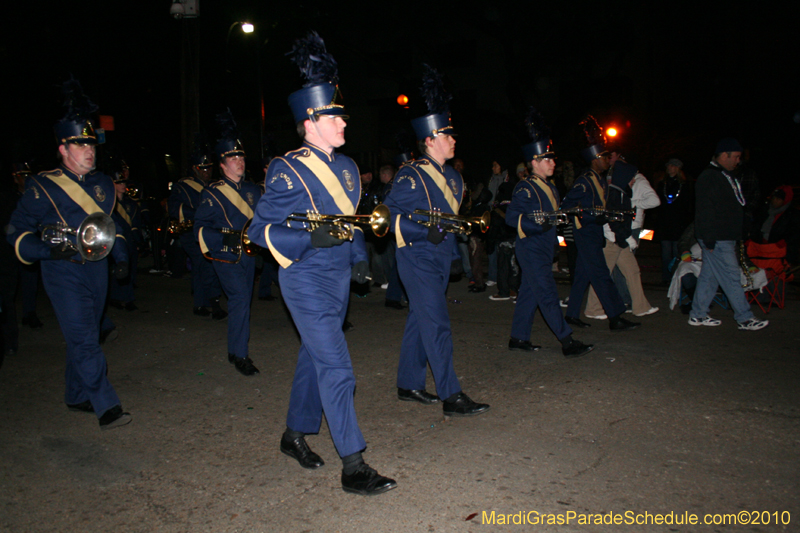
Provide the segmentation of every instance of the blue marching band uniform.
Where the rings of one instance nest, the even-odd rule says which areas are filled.
[[[241,241],[240,235],[246,224],[253,216],[253,210],[262,194],[260,187],[245,180],[243,175],[238,183],[226,176],[212,184],[202,192],[200,205],[195,213],[194,230],[202,253],[211,260],[228,300],[228,358],[242,374],[251,375],[258,372],[249,359],[250,312],[255,270],[255,259],[236,247]],[[227,140],[222,140],[218,146],[219,158],[245,155],[237,139],[230,147]]]
[[[330,153],[306,142],[302,147],[270,162],[265,183],[266,192],[259,203],[249,233],[251,239],[261,246],[268,247],[281,267],[279,274],[281,292],[302,339],[290,398],[287,426],[293,430],[307,434],[318,434],[324,410],[336,449],[341,457],[362,451],[367,445],[357,423],[354,402],[355,378],[349,353],[342,328],[347,310],[352,266],[367,259],[363,233],[360,228],[353,228],[353,241],[327,248],[314,248],[311,243],[311,233],[302,228],[302,223],[286,221],[292,213],[355,214],[361,192],[358,168],[352,159],[334,152]]]
[[[193,309],[196,314],[207,317],[210,313],[208,308],[214,306],[215,318],[219,319],[224,318],[224,313],[218,307],[217,301],[221,292],[220,282],[210,261],[205,258],[193,231],[183,231],[178,237],[182,248],[190,258],[192,269],[192,279]],[[202,180],[193,176],[181,180],[173,186],[171,193],[168,199],[168,209],[170,218],[177,220],[179,223],[194,222],[196,211],[200,205],[201,197],[206,185]],[[212,165],[211,161],[203,154],[192,154],[192,163],[195,168],[206,168]]]
[[[10,220],[7,236],[21,262],[27,265],[40,260],[44,286],[51,301],[66,341],[67,350],[65,379],[66,383],[65,402],[71,410],[92,412],[98,417],[101,429],[108,429],[130,423],[131,415],[122,411],[120,399],[108,379],[106,358],[99,344],[100,324],[108,292],[108,262],[104,254],[100,260],[87,261],[64,244],[51,245],[40,238],[39,233],[46,226],[61,224],[77,230],[89,215],[100,213],[111,215],[115,207],[115,189],[111,177],[93,170],[97,140],[89,115],[98,109],[83,93],[79,83],[73,79],[64,84],[67,113],[55,126],[56,137],[64,163],[59,168],[27,178],[24,192]],[[117,227],[111,252],[117,264],[117,275],[126,274],[128,257],[125,241],[121,234],[121,228]],[[85,169],[85,174],[79,174],[67,167]],[[75,245],[75,237],[70,235],[66,238]]]
[[[424,390],[428,362],[430,364],[439,397],[447,399],[462,390],[455,372],[453,361],[453,342],[445,293],[448,283],[452,261],[459,258],[455,234],[448,233],[439,245],[428,241],[428,228],[414,220],[425,220],[424,216],[412,214],[415,209],[438,210],[445,214],[457,214],[464,192],[464,183],[460,174],[450,166],[440,164],[427,155],[403,166],[395,177],[393,186],[385,201],[392,214],[392,224],[397,240],[397,265],[399,274],[409,298],[409,312],[402,342],[397,381],[397,388],[408,390]]]
[[[564,320],[561,312],[555,280],[552,274],[553,251],[557,241],[557,231],[555,225],[542,226],[527,216],[535,211],[552,212],[559,208],[559,193],[555,186],[543,177],[533,174],[516,184],[511,202],[506,211],[506,222],[517,228],[516,249],[517,259],[521,266],[522,280],[515,308],[511,334],[514,339],[529,340],[536,309],[540,309],[544,319],[559,341],[572,334],[572,330]]]

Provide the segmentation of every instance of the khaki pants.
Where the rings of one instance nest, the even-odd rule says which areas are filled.
[[[648,311],[651,307],[643,292],[640,271],[638,263],[630,248],[622,248],[606,239],[606,244],[603,250],[608,268],[611,272],[616,264],[626,280],[632,300],[633,314],[642,314]],[[593,288],[590,288],[588,299],[584,315],[591,316],[597,316],[605,313]]]

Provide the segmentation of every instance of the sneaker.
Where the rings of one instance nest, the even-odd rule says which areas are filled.
[[[490,280],[486,282],[486,286],[492,286],[496,285],[496,281],[492,281]]]
[[[764,328],[769,325],[769,321],[765,320],[761,321],[751,317],[748,321],[738,324],[738,329],[748,331],[756,331]]]
[[[717,319],[714,319],[708,316],[701,318],[690,318],[688,322],[690,326],[717,326],[721,325],[721,321]],[[739,329],[743,329],[741,326],[741,324]]]
[[[380,288],[384,290],[388,289],[388,282],[383,284],[382,285],[381,283]]]
[[[511,299],[511,297],[509,296],[502,296],[498,294],[497,295],[493,295],[489,296],[489,299],[495,301],[505,301]]]
[[[643,313],[635,313],[635,316],[639,317],[653,314],[659,311],[659,307],[651,307],[651,308]]]
[[[586,318],[598,320],[605,320],[608,318],[606,314],[601,314],[599,315],[586,315]]]

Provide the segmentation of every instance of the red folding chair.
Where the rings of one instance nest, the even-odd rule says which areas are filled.
[[[748,240],[746,244],[746,253],[753,264],[765,271],[769,284],[762,289],[763,292],[753,291],[746,293],[749,303],[756,303],[767,314],[773,305],[781,309],[785,307],[785,284],[793,280],[794,275],[787,270],[788,263],[786,259],[786,244],[784,240],[771,244],[761,244]]]

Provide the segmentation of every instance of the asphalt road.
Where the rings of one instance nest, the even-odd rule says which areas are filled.
[[[640,330],[613,333],[599,320],[574,336],[597,347],[589,356],[565,360],[554,337],[537,315],[532,340],[544,348],[533,355],[506,350],[514,302],[490,302],[490,293],[468,294],[465,281],[451,284],[448,293],[455,346],[455,365],[465,393],[493,407],[485,415],[446,421],[440,408],[396,401],[395,374],[406,312],[385,308],[381,289],[351,300],[349,320],[356,326],[347,336],[357,379],[356,404],[360,425],[369,445],[364,458],[382,473],[398,480],[398,489],[371,499],[342,492],[339,481],[340,466],[326,427],[307,441],[328,463],[318,471],[306,471],[278,451],[299,341],[281,301],[253,301],[251,356],[262,374],[247,379],[236,372],[226,359],[226,324],[192,316],[188,281],[141,274],[137,312],[110,310],[120,337],[105,345],[111,380],[134,421],[127,426],[101,433],[94,416],[67,411],[63,401],[64,341],[48,302],[41,297],[42,330],[22,329],[20,354],[5,360],[0,377],[0,532],[112,531],[116,532],[463,531],[800,531],[800,505],[797,498],[800,445],[800,325],[796,287],[791,287],[787,308],[769,313],[770,327],[760,332],[737,332],[731,311],[715,308],[711,314],[724,322],[719,328],[689,327],[685,315],[667,310],[666,289],[646,284],[646,295],[662,312],[641,319]],[[703,520],[730,522],[734,518],[749,525],[702,525]],[[656,277],[655,270],[645,268],[645,279]],[[694,516],[700,524],[682,525]],[[673,525],[653,524],[662,517]],[[569,285],[558,285],[563,296]]]

